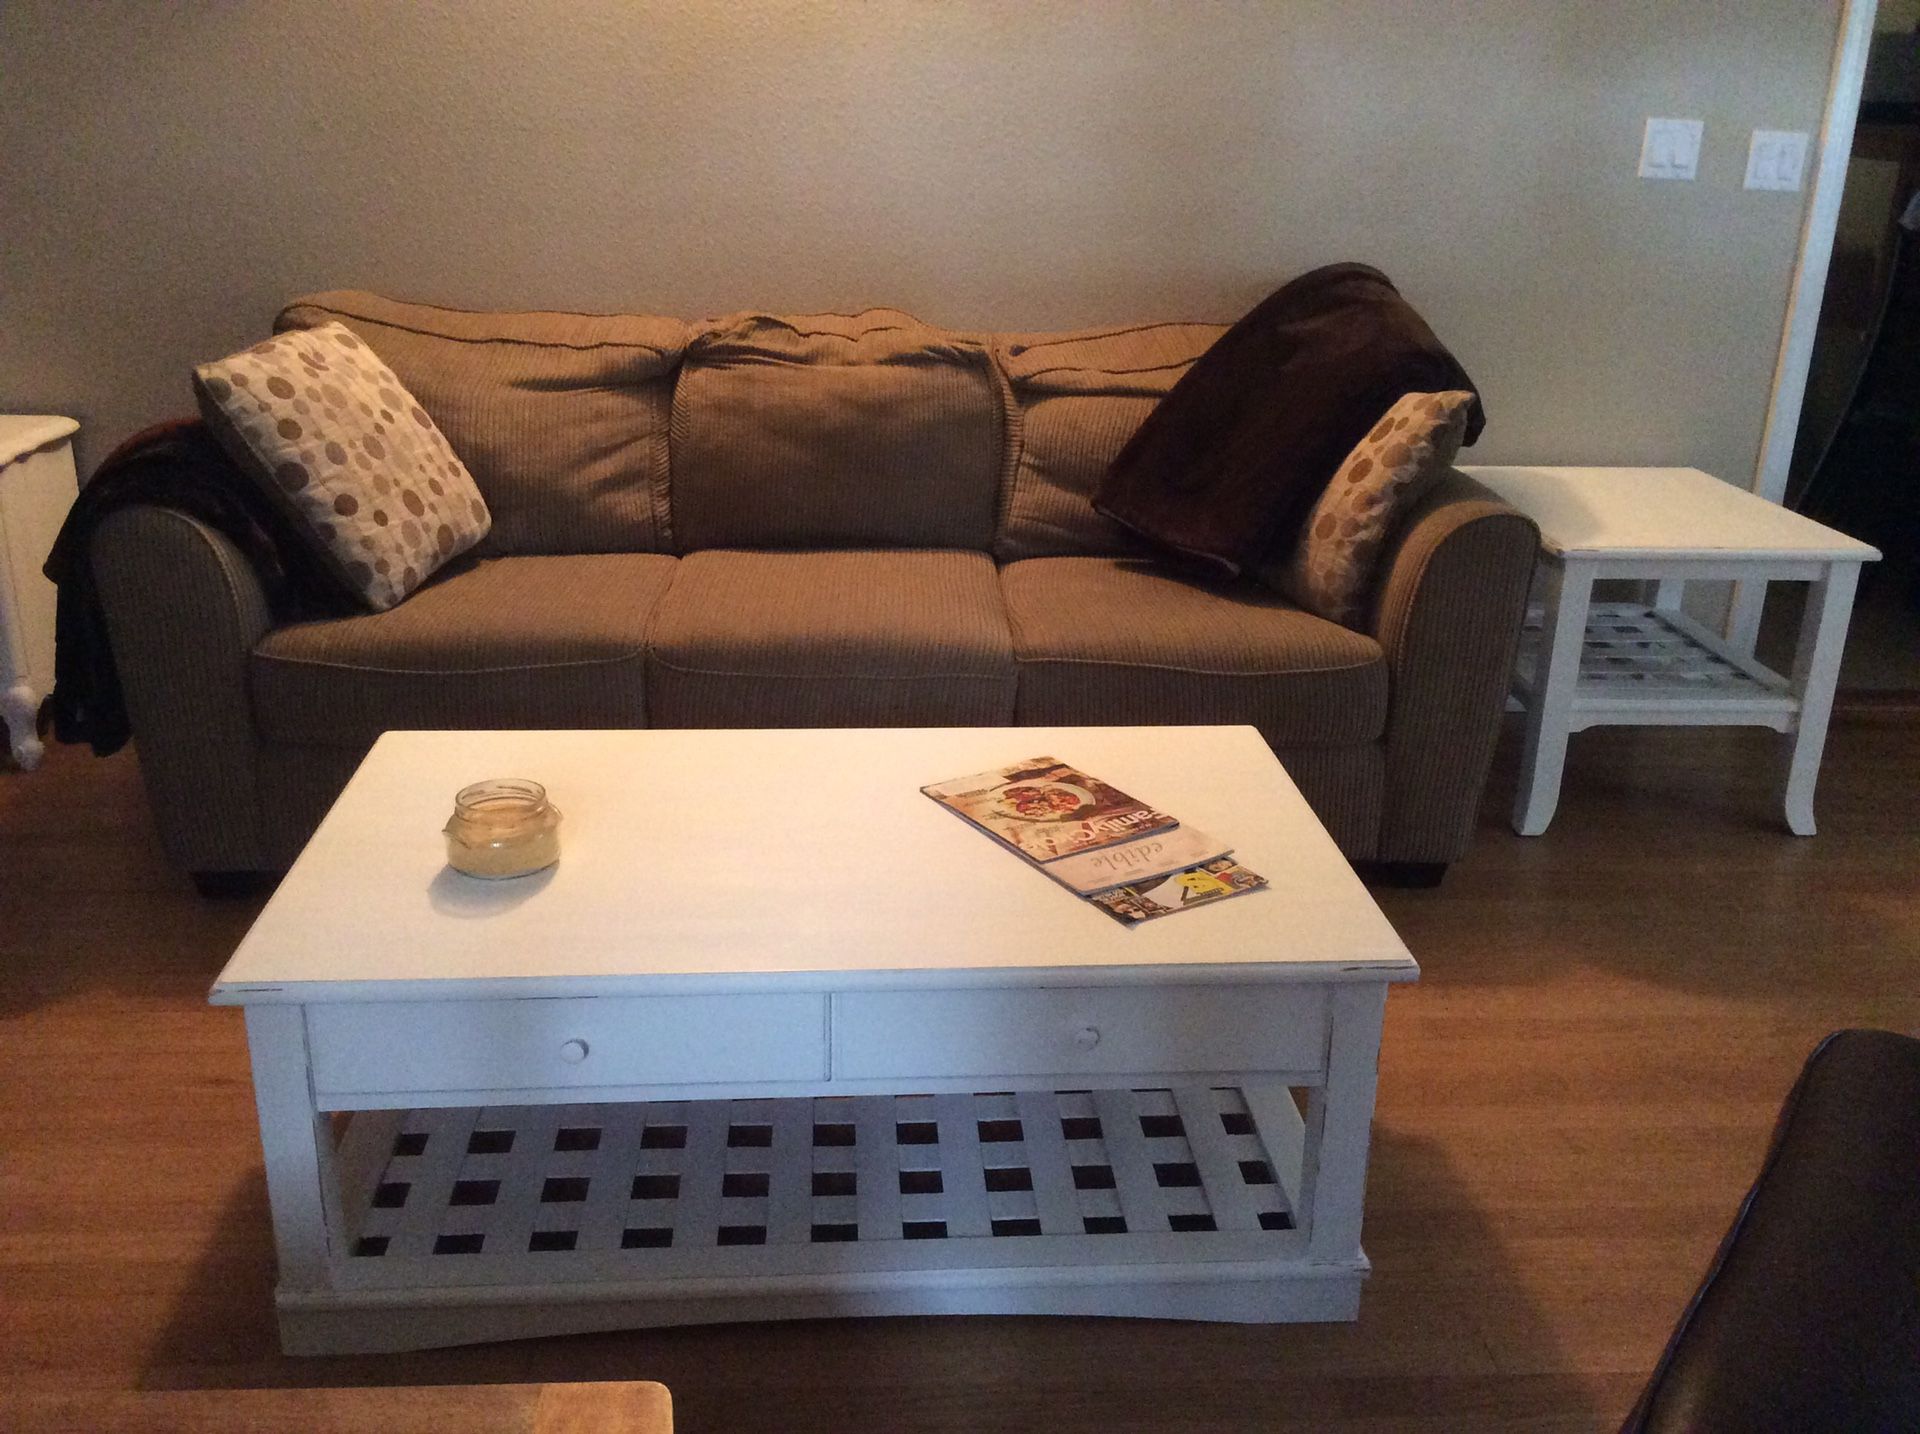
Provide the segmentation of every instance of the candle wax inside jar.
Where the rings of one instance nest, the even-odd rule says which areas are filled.
[[[527,874],[555,864],[559,855],[557,827],[560,813],[546,803],[543,791],[530,783],[532,791],[462,794],[446,830],[449,864],[468,875],[497,879]]]

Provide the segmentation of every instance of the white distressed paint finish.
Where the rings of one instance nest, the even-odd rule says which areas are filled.
[[[348,1096],[400,1090],[557,1088],[660,1083],[795,1081],[823,1078],[827,1072],[825,998],[813,994],[747,994],[721,996],[607,997],[424,1004],[418,1001],[315,1005],[308,1013],[315,1087],[322,1096]]]
[[[0,415],[0,718],[13,760],[30,771],[45,753],[36,728],[39,709],[53,687],[56,593],[40,570],[76,495],[76,476],[70,443],[79,426],[71,419],[52,416]]]
[[[1791,680],[1792,695],[1799,703],[1798,723],[1791,746],[1785,799],[1787,822],[1796,835],[1815,835],[1813,796],[1859,573],[1859,564],[1835,564],[1826,576],[1812,584],[1796,647]]]
[[[1577,560],[1553,566],[1544,576],[1545,601],[1544,640],[1537,666],[1537,675],[1526,711],[1520,787],[1516,800],[1514,826],[1521,835],[1540,835],[1552,819],[1557,803],[1579,671],[1581,644],[1594,575],[1593,564]]]
[[[812,1102],[806,1100],[500,1108],[410,1114],[402,1123],[376,1118],[381,1159],[354,1161],[354,1184],[346,1190],[347,1234],[331,1263],[346,1286],[362,1289],[510,1285],[544,1274],[558,1283],[593,1284],[612,1278],[729,1277],[1010,1267],[1030,1263],[1177,1265],[1188,1257],[1296,1259],[1305,1245],[1284,1190],[1254,1167],[1273,1164],[1260,1130],[1228,1135],[1221,1118],[1250,1108],[1237,1089],[1182,1088],[1100,1091],[1103,1136],[1091,1143],[1055,1139],[1072,1097],[1041,1091],[904,1100],[890,1115],[934,1118],[940,1129],[936,1144],[901,1147],[900,1169],[939,1174],[941,1189],[916,1193],[896,1206],[892,1219],[851,1241],[825,1238],[842,1197],[812,1194]],[[631,1144],[624,1160],[552,1148],[555,1130],[577,1125],[607,1133],[662,1124],[687,1128],[689,1141],[673,1162],[680,1184],[673,1195],[645,1199],[632,1192],[633,1177],[660,1171]],[[1112,1168],[1127,1222],[1124,1238],[1087,1232],[1072,1200],[985,1189],[992,1168],[1026,1169],[1036,1189],[1071,1190],[1073,1164]],[[592,1231],[604,1210],[619,1222],[610,1239],[583,1238],[566,1250],[534,1248],[543,1233]],[[769,1146],[731,1147],[725,1132],[750,1122],[770,1122],[778,1132]],[[723,1175],[730,1170],[767,1176],[767,1196],[724,1196]],[[981,1141],[977,1124],[1018,1113],[1026,1133],[1022,1140]],[[1042,1220],[1040,1236],[991,1230],[989,1208]],[[1141,1120],[1177,1112],[1185,1125],[1178,1134],[1147,1136]],[[1155,1166],[1192,1161],[1199,1184],[1160,1180]],[[584,1199],[549,1199],[554,1179],[585,1177]],[[642,1245],[619,1238],[631,1229],[671,1229],[669,1244]],[[903,1238],[904,1225],[918,1220],[945,1228],[937,1240]],[[1212,1216],[1218,1229],[1178,1230],[1176,1216]],[[763,1238],[723,1244],[720,1230],[745,1225]],[[395,1125],[426,1138],[426,1149],[398,1147]],[[478,1235],[478,1248],[440,1249],[441,1238]],[[892,1119],[871,1135],[883,1148],[897,1145]],[[366,1147],[358,1115],[344,1145]],[[1263,1225],[1262,1212],[1289,1218]]]
[[[329,1232],[339,1232],[345,1214],[339,1203],[338,1171],[328,1118],[317,1111],[310,1087],[303,1015],[298,1008],[256,1007],[246,1012],[248,1043],[264,1163],[269,1177],[269,1200],[282,1289],[309,1289],[323,1286],[330,1252]]]
[[[1311,1093],[1319,1112],[1311,1219],[1307,1224],[1311,1260],[1341,1262],[1362,1258],[1359,1244],[1366,1172],[1385,1002],[1385,986],[1355,987],[1334,990],[1327,1084]]]
[[[214,1002],[414,999],[471,994],[544,996],[863,987],[1057,984],[1068,971],[1077,985],[1181,979],[1316,979],[1411,979],[1418,968],[1253,727],[719,731],[391,732],[380,738],[214,986]],[[921,785],[1038,756],[1054,754],[1234,844],[1239,858],[1271,880],[1271,889],[1135,928],[1123,927],[922,794]],[[547,874],[486,884],[448,871],[440,832],[460,786],[494,774],[542,780],[565,815],[560,863]]]
[[[1738,650],[1681,611],[1665,611],[1634,603],[1590,604],[1583,638],[1578,646],[1578,668],[1567,726],[1572,732],[1600,724],[1701,725],[1755,725],[1793,731],[1798,702],[1789,692],[1789,681]],[[1537,692],[1546,640],[1545,609],[1527,614],[1515,670],[1514,690],[1524,710]]]
[[[1860,566],[1881,556],[1875,548],[1693,469],[1545,468],[1482,467],[1466,470],[1540,525],[1543,607],[1529,619],[1516,669],[1512,703],[1525,711],[1526,739],[1512,825],[1521,836],[1542,834],[1555,813],[1569,734],[1597,725],[1762,725],[1792,736],[1782,801],[1786,826],[1797,835],[1814,835],[1813,796]],[[1768,581],[1805,580],[1812,584],[1790,678],[1769,670],[1736,642],[1713,634],[1677,607],[1687,580],[1733,578],[1750,590],[1762,590]],[[1619,578],[1652,580],[1656,606],[1591,603],[1594,582]]]
[[[833,997],[833,1071],[837,1079],[971,1077],[997,1073],[1090,1075],[1184,1069],[1231,1070],[1313,1067],[1326,1037],[1323,1005],[1282,989],[1168,985],[1128,990],[1096,987],[1037,990],[846,993]]]
[[[1062,1131],[1059,1100],[1050,1093],[1023,1091],[1016,1095],[1017,1109],[1024,1128],[1026,1149],[1029,1157],[1036,1213],[1045,1235],[1075,1235],[1084,1233],[1071,1175],[1071,1156]]]
[[[1731,557],[1742,563],[1773,559],[1873,561],[1880,556],[1874,548],[1699,470],[1688,468],[1469,466],[1461,470],[1490,488],[1540,525],[1542,550],[1555,557],[1609,559],[1649,557],[1681,563]],[[1670,576],[1681,578],[1696,575],[1681,565]]]
[[[290,1351],[412,1347],[514,1333],[674,1322],[858,1312],[1066,1312],[1246,1319],[1350,1317],[1367,1264],[1357,1245],[1373,1049],[1342,1010],[1378,1015],[1387,985],[1418,970],[1252,729],[967,730],[939,733],[412,733],[385,737],[247,940],[215,997],[247,1004],[277,1240],[284,1341]],[[918,793],[918,783],[1048,752],[1079,762],[1171,810],[1250,838],[1241,854],[1276,878],[1275,890],[1164,921],[1174,941],[1113,923]],[[437,871],[437,792],[488,770],[569,783],[577,826],[557,873],[513,887],[448,888]],[[688,851],[731,885],[649,884],[651,871]],[[1301,1122],[1283,1080],[1313,1088],[1314,1119]],[[852,1127],[854,1146],[814,1140],[814,1123]],[[336,1158],[327,1115],[357,1108]],[[1314,1208],[1333,1230],[1308,1258]],[[357,1299],[370,1321],[340,1318]],[[937,1140],[901,1143],[914,1125]]]
[[[607,1281],[582,1298],[556,1298],[551,1287],[538,1282],[488,1287],[483,1293],[456,1287],[414,1287],[399,1291],[287,1292],[278,1300],[283,1350],[290,1355],[384,1353],[553,1335],[755,1320],[945,1315],[1044,1315],[1259,1323],[1354,1320],[1368,1266],[1224,1258],[1162,1264],[1150,1280],[1111,1266],[1043,1262],[979,1269],[850,1270],[823,1276]],[[1034,1239],[1013,1242],[1023,1255],[1046,1257]],[[1186,1235],[1165,1238],[1189,1243],[1218,1237]],[[915,1241],[912,1248],[940,1245],[939,1241]]]

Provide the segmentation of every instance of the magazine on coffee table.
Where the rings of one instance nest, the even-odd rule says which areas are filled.
[[[1195,828],[1183,826],[1061,858],[1043,864],[1041,870],[1083,896],[1161,877],[1228,855],[1230,845]]]
[[[1093,895],[1088,899],[1117,920],[1131,925],[1266,887],[1266,879],[1226,857],[1168,875],[1131,884]]]
[[[922,787],[923,792],[1019,853],[1040,864],[1178,827],[1177,820],[1053,757],[1035,757],[1004,768]]]
[[[922,787],[924,792],[1124,924],[1134,924],[1262,888],[1267,879],[1237,864],[1226,844],[1051,756],[1033,758],[1000,769]]]

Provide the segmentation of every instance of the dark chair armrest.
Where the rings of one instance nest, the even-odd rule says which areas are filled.
[[[1830,1035],[1811,1055],[1782,1111],[1764,1166],[1624,1428],[1630,1434],[1674,1434],[1721,1430],[1920,1430],[1920,1041],[1886,1031],[1849,1030]]]

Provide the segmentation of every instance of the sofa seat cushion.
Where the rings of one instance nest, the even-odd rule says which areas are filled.
[[[1381,737],[1387,716],[1388,676],[1382,648],[1371,638],[1310,614],[1251,582],[1214,587],[1175,576],[1151,562],[1123,558],[1063,557],[1015,561],[1000,572],[1019,670],[1017,720],[1023,724],[1253,724],[1277,747],[1369,742]]]
[[[647,675],[651,725],[666,727],[993,725],[1012,721],[1015,677],[1011,639],[991,560],[977,552],[871,550],[794,552],[709,550],[687,556],[655,622]]]
[[[677,559],[652,553],[505,557],[455,567],[389,612],[284,626],[268,634],[251,655],[250,678],[257,725],[270,741],[332,746],[363,745],[386,729],[424,728],[644,727],[645,649],[649,620],[674,579]]]

